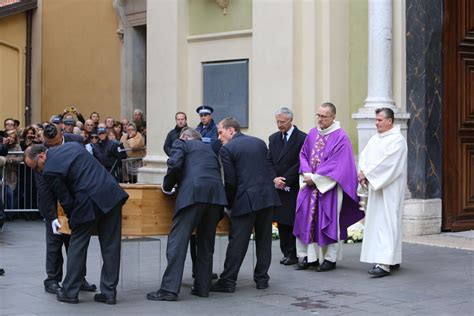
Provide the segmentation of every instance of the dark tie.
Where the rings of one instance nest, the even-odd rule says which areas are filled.
[[[285,146],[288,140],[288,136],[287,132],[284,132],[283,135],[283,142]]]

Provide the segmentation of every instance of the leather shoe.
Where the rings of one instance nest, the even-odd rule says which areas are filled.
[[[282,257],[282,259],[280,260],[280,264],[285,264],[285,262],[286,262],[288,258],[286,256]]]
[[[62,288],[58,290],[57,295],[57,299],[58,301],[67,303],[72,304],[78,304],[79,302],[78,298],[73,298],[67,297],[65,293],[64,293]]]
[[[294,258],[288,257],[284,263],[283,264],[287,266],[289,265],[293,265],[297,263],[298,263],[298,259],[296,258]]]
[[[97,288],[95,284],[91,284],[85,279],[84,279],[80,289],[81,291],[94,292],[95,292]]]
[[[399,270],[400,268],[400,264],[396,264],[394,265],[390,265],[390,269],[391,271],[394,270]]]
[[[3,276],[5,274],[5,270],[2,268],[0,268],[0,276]]]
[[[99,293],[94,295],[94,301],[104,303],[110,305],[115,305],[116,303],[116,298],[112,296],[108,296],[103,293]]]
[[[149,300],[162,301],[177,301],[178,299],[178,295],[175,293],[174,293],[160,289],[161,290],[159,290],[155,292],[151,292],[146,295],[146,298]]]
[[[386,276],[390,274],[391,273],[384,270],[378,266],[376,266],[372,268],[367,272],[374,278],[378,278]]]
[[[235,286],[229,286],[224,284],[218,280],[218,281],[211,285],[210,291],[213,292],[234,293],[235,291]]]
[[[256,285],[256,289],[261,290],[266,289],[270,286],[269,285],[268,281],[260,281],[262,282],[257,282]]]
[[[336,269],[336,262],[332,262],[327,260],[324,260],[322,264],[319,267],[317,271],[318,272],[323,272],[330,271]]]
[[[207,292],[206,294],[199,291],[193,286],[191,289],[191,294],[195,296],[201,297],[205,298],[210,296],[209,295]]]
[[[317,260],[314,262],[308,263],[307,261],[307,257],[304,257],[303,260],[300,261],[296,263],[295,268],[295,270],[305,270],[309,268],[310,267],[318,267],[319,265],[319,260]]]
[[[55,282],[53,283],[46,284],[45,283],[44,288],[47,293],[53,294],[57,294],[58,292],[61,288],[59,284]]]

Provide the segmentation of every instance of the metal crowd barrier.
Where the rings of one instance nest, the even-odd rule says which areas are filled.
[[[137,179],[138,169],[143,166],[143,158],[128,158],[122,160],[118,172],[119,176],[119,180],[118,178],[119,183],[136,183]]]
[[[38,212],[37,194],[36,185],[33,172],[28,166],[23,163],[23,152],[9,152],[4,165],[0,166],[1,184],[1,192],[5,210],[5,212]],[[13,159],[9,159],[8,156],[14,156]]]

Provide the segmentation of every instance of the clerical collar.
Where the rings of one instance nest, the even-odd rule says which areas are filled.
[[[320,134],[323,135],[327,135],[341,128],[340,126],[340,122],[338,121],[334,121],[332,125],[325,129],[324,130],[319,128],[319,127],[317,128]]]
[[[380,133],[377,135],[381,138],[391,135],[395,134],[399,134],[401,131],[400,125],[394,125],[391,129],[383,133]]]

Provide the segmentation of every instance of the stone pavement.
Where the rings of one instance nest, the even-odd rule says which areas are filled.
[[[55,296],[44,292],[43,285],[44,273],[44,225],[41,221],[29,222],[17,220],[7,223],[4,232],[0,234],[0,267],[5,267],[6,275],[0,278],[0,315],[157,315],[297,315],[301,314],[328,315],[472,315],[474,287],[473,277],[474,265],[474,251],[404,243],[402,268],[390,276],[380,279],[371,279],[367,273],[369,265],[359,262],[360,244],[344,244],[344,258],[333,272],[318,273],[313,270],[297,271],[279,264],[280,255],[278,241],[273,242],[273,257],[270,272],[270,287],[265,290],[256,290],[252,281],[253,249],[252,242],[240,273],[237,288],[234,294],[212,293],[209,298],[199,298],[189,294],[192,281],[188,259],[179,302],[155,302],[144,299],[146,293],[157,289],[166,261],[165,257],[166,239],[147,238],[123,240],[122,275],[118,290],[118,305],[110,306],[94,302],[92,293],[81,293],[78,306],[57,302]],[[93,237],[89,250],[87,279],[97,284],[99,280],[100,258],[97,238]],[[213,270],[218,273],[222,269],[226,245],[226,237],[217,238]]]

